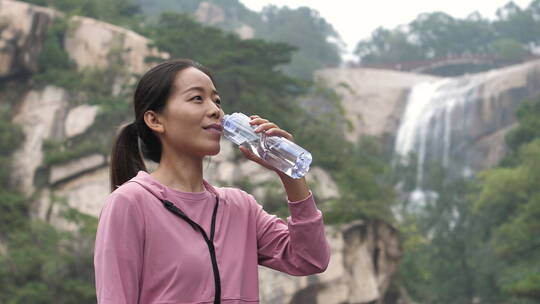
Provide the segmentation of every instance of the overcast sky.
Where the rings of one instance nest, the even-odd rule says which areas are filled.
[[[415,19],[418,14],[425,12],[442,11],[459,18],[463,18],[475,11],[479,12],[485,17],[494,18],[496,9],[505,5],[510,0],[410,0],[406,1],[392,0],[377,0],[371,1],[351,0],[239,0],[251,10],[260,11],[265,5],[272,4],[279,6],[287,6],[294,8],[301,6],[307,6],[317,10],[326,21],[332,24],[346,44],[349,52],[353,50],[359,40],[369,37],[372,31],[380,26],[388,28],[393,28],[401,24],[406,24]],[[514,0],[515,3],[525,9],[533,0]]]

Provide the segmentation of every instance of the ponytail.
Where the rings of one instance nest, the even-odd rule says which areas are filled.
[[[131,124],[123,126],[113,145],[111,157],[110,172],[110,186],[111,192],[124,183],[137,175],[138,171],[147,171],[147,169],[139,149],[137,128],[135,123],[131,123]]]

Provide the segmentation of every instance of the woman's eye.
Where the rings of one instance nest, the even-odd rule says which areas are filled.
[[[216,99],[214,102],[219,105],[221,104],[221,100],[220,99]]]
[[[190,99],[191,100],[202,100],[204,99],[200,96],[195,96]]]

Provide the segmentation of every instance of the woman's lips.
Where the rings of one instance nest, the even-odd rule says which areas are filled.
[[[223,134],[222,133],[222,131],[215,128],[209,127],[211,128],[206,128],[204,129],[211,133],[219,135]]]
[[[202,127],[206,129],[212,128],[217,130],[222,131],[223,129],[222,125],[216,123],[214,124],[209,125],[205,127]]]

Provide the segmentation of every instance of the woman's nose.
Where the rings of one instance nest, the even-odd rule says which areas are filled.
[[[210,116],[214,116],[220,118],[224,113],[219,105],[212,101],[211,104],[212,104],[210,112]]]

